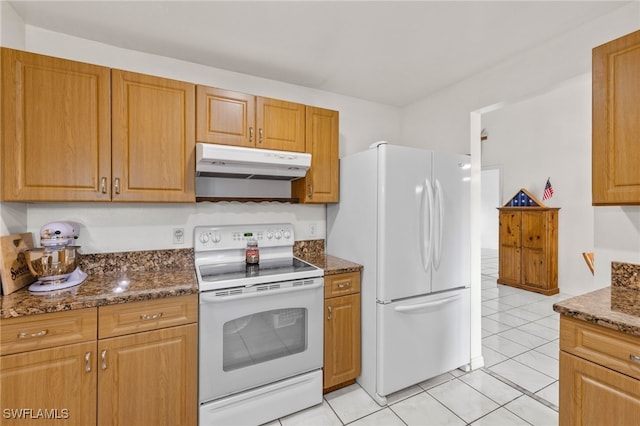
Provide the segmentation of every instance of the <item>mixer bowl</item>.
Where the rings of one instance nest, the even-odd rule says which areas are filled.
[[[28,267],[32,274],[40,281],[47,283],[57,283],[65,281],[78,265],[79,261],[79,256],[76,250],[81,246],[65,246],[63,247],[53,247],[29,249],[24,252]]]

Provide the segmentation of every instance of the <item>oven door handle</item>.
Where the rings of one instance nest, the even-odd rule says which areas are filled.
[[[324,287],[324,280],[316,278],[314,284],[309,284],[283,288],[245,293],[220,296],[215,295],[221,292],[217,291],[206,291],[200,293],[200,303],[211,303],[226,302],[235,300],[262,297],[295,292],[312,290]]]

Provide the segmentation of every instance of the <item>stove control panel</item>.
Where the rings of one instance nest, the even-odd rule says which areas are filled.
[[[198,226],[194,228],[194,251],[224,250],[242,248],[246,247],[247,241],[252,240],[258,241],[258,247],[268,247],[293,246],[294,240],[293,224],[260,224],[258,225],[240,225],[218,226]]]

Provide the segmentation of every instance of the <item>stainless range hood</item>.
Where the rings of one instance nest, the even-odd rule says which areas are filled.
[[[196,146],[196,176],[205,177],[290,181],[304,177],[311,164],[311,154],[306,153],[271,150],[239,147],[198,142]]]

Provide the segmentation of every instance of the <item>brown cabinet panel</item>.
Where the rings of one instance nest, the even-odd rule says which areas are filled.
[[[305,105],[291,102],[261,97],[257,97],[256,106],[256,117],[257,135],[256,147],[267,149],[301,152],[305,152]]]
[[[521,275],[521,258],[522,256],[520,247],[516,246],[502,245],[501,243],[499,253],[499,271],[500,283],[505,284],[516,284],[520,283]]]
[[[292,196],[297,198],[303,203],[329,203],[338,202],[339,196],[339,115],[338,111],[306,106],[306,151],[312,155],[312,161],[311,166],[305,177],[292,182]]]
[[[4,356],[0,358],[0,405],[2,409],[2,425],[41,425],[46,424],[87,426],[96,422],[96,342],[87,342]]]
[[[98,381],[98,424],[139,425],[148,424],[197,425],[197,324],[186,325],[102,340],[98,344],[98,351],[100,355]]]
[[[352,383],[361,373],[361,336],[360,293],[360,272],[354,272],[325,276],[324,364],[323,369],[323,388],[325,393]]]
[[[499,209],[499,272],[498,283],[526,289],[548,295],[559,293],[557,279],[557,268],[558,236],[557,232],[558,208],[536,207],[504,207]]]
[[[110,69],[104,67],[2,48],[2,201],[110,201],[110,195],[100,189],[103,179],[111,180],[111,138]]]
[[[527,286],[538,287],[536,288],[545,289],[547,277],[547,257],[543,249],[533,248],[522,248],[522,283]]]
[[[221,89],[198,85],[196,97],[197,101],[197,129],[197,140],[201,142],[250,147],[255,147],[255,96],[237,92]]]
[[[98,313],[99,317],[98,337],[100,339],[179,325],[196,322],[198,318],[198,295],[193,295],[182,296],[124,304],[119,304],[99,307]]]
[[[521,228],[522,234],[522,247],[537,248],[541,249],[545,247],[546,243],[546,235],[547,237],[546,229],[548,218],[544,215],[533,212],[525,212],[522,213],[522,224]]]
[[[637,424],[640,417],[640,381],[609,369],[605,367],[585,360],[561,351],[560,356],[559,405],[559,425],[630,425]]]
[[[640,132],[640,104],[637,100],[640,96],[640,30],[593,49],[592,62],[592,204],[597,205],[610,204],[615,205],[640,204],[640,170],[637,166],[640,162],[640,147],[637,141],[637,136]]]
[[[0,321],[0,355],[4,355],[47,348],[88,341],[95,341],[96,337],[97,315],[97,308],[83,309],[4,319]]]
[[[348,382],[360,375],[360,294],[354,294],[325,300],[325,347],[331,349],[325,352],[324,369],[324,388],[329,388],[344,382]]]
[[[114,201],[179,202],[195,202],[194,182],[195,178],[195,131],[194,127],[195,107],[195,88],[193,84],[146,75],[117,70],[112,70],[113,132],[112,154],[113,158],[112,197]]]

